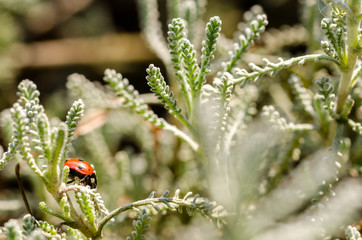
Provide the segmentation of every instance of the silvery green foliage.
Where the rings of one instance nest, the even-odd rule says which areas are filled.
[[[186,119],[181,112],[181,109],[177,107],[177,101],[174,99],[172,90],[171,92],[168,86],[160,72],[160,69],[152,65],[151,64],[147,70],[146,70],[148,74],[147,78],[148,84],[151,88],[151,91],[155,93],[156,96],[170,113],[171,114],[181,121],[186,125],[188,124]]]
[[[150,225],[149,223],[151,219],[144,208],[142,211],[137,213],[137,220],[133,220],[133,224],[135,231],[132,232],[132,238],[130,237],[125,238],[128,240],[134,240],[145,239],[145,235],[142,233],[151,226]]]
[[[24,160],[43,183],[47,190],[59,205],[62,212],[53,211],[44,201],[39,204],[41,210],[62,220],[69,225],[81,231],[87,236],[92,236],[99,230],[95,227],[96,221],[108,213],[99,194],[86,187],[78,185],[67,187],[66,184],[69,172],[69,168],[64,166],[64,162],[70,149],[71,143],[75,129],[83,115],[84,109],[83,101],[80,99],[74,102],[67,115],[65,122],[61,122],[56,126],[51,126],[50,122],[42,106],[39,101],[39,92],[35,84],[29,80],[24,80],[19,85],[18,100],[10,110],[13,135],[7,151],[2,156],[0,162],[2,168],[10,161],[16,158]],[[69,191],[76,191],[77,199],[82,211],[81,215],[75,210],[68,194]],[[46,222],[38,221],[37,224],[45,231],[49,234],[56,235],[57,230]],[[83,217],[81,216],[86,216],[85,221],[75,222]]]
[[[65,233],[61,234],[57,233],[56,227],[44,221],[37,221],[34,217],[28,214],[23,217],[21,222],[17,220],[12,219],[7,222],[0,230],[0,236],[4,237],[10,240],[20,240],[24,239],[31,240],[38,240],[51,239],[60,240],[67,239]],[[69,235],[72,236],[74,235]]]
[[[171,132],[177,136],[188,142],[193,149],[197,151],[198,144],[187,134],[177,128],[177,127],[170,124],[162,118],[158,117],[152,110],[149,110],[147,104],[144,103],[142,99],[139,98],[139,94],[137,90],[135,90],[133,86],[129,84],[128,80],[123,78],[122,75],[113,70],[107,69],[105,72],[104,80],[108,83],[115,93],[120,97],[122,97],[124,105],[132,109],[137,113],[143,116],[144,119],[155,126]],[[176,108],[176,103],[168,98],[170,104],[172,104],[172,107]],[[156,78],[162,76],[160,75],[153,77],[154,81],[159,81],[161,80]],[[160,96],[164,95],[165,98],[165,92],[160,94]],[[151,65],[149,69],[154,68]],[[156,71],[151,73],[157,73],[157,69]]]
[[[76,73],[69,76],[67,83],[67,87],[72,95],[77,98],[81,98],[87,105],[89,107],[94,107],[111,109],[120,107],[120,103],[114,101],[110,95],[106,93],[104,88],[99,84],[91,82],[82,75]]]
[[[272,123],[279,128],[284,130],[291,131],[305,131],[321,129],[320,130],[329,126],[333,118],[337,118],[337,117],[334,111],[334,106],[335,94],[333,93],[334,89],[327,77],[323,77],[315,82],[319,88],[316,93],[308,92],[306,88],[303,87],[299,77],[295,75],[291,75],[288,81],[291,87],[292,93],[303,109],[319,126],[319,127],[314,126],[308,123],[298,123],[298,124],[291,122],[288,123],[286,119],[280,116],[280,113],[272,106],[263,106],[263,115],[269,118]]]
[[[142,31],[149,45],[168,68],[171,67],[172,57],[167,46],[167,40],[164,38],[160,18],[157,1],[155,0],[139,0],[137,1],[139,8],[139,15],[141,22]],[[207,1],[203,0],[193,1],[195,0],[173,0],[168,2],[168,19],[179,18],[189,21],[186,27],[188,36],[192,43],[199,46],[199,41],[201,37],[200,31],[203,23],[202,18],[206,8],[205,7]]]
[[[201,97],[202,89],[206,81],[206,77],[210,72],[211,61],[214,59],[214,53],[216,45],[216,40],[219,36],[221,28],[221,20],[217,17],[212,17],[206,25],[205,32],[205,39],[202,43],[201,56],[198,61],[194,46],[187,37],[184,20],[180,18],[174,19],[169,25],[168,38],[170,51],[171,61],[183,95],[183,103],[179,103],[172,92],[170,92],[169,87],[158,68],[151,64],[147,71],[148,74],[147,79],[151,89],[164,105],[167,110],[187,128],[190,135],[179,130],[175,126],[171,126],[162,119],[159,118],[138,100],[138,94],[129,84],[127,80],[122,80],[122,77],[118,74],[107,71],[105,79],[119,96],[126,99],[125,104],[131,107],[138,113],[143,115],[145,119],[159,127],[169,130],[189,143],[193,149],[197,150],[200,146],[194,141],[200,136],[195,129],[197,126],[197,110],[201,101]],[[266,23],[264,17],[259,24],[253,22],[252,27],[253,30],[246,30],[250,37],[249,46],[252,42],[252,40],[259,36],[258,33],[263,30]],[[233,84],[229,83],[228,86],[229,90],[225,91],[219,88],[222,100],[230,99],[230,88]],[[221,120],[220,123],[225,125],[225,120]],[[186,106],[186,110],[182,110],[181,106]],[[221,79],[231,78],[226,75]],[[118,76],[119,81],[113,81]],[[252,36],[249,34],[249,32],[253,32]],[[237,60],[232,60],[233,64]],[[245,43],[245,49],[247,44]]]
[[[321,42],[321,46],[327,55],[309,55],[297,57],[285,61],[280,58],[280,63],[274,64],[265,59],[266,67],[259,67],[254,64],[249,64],[253,72],[250,73],[243,69],[237,73],[237,83],[244,83],[248,79],[258,80],[264,73],[269,73],[273,74],[275,70],[290,66],[289,64],[303,64],[307,61],[323,59],[328,60],[336,64],[342,73],[337,93],[327,77],[323,77],[316,82],[320,89],[315,96],[313,103],[310,98],[305,93],[305,89],[301,88],[297,81],[297,77],[291,77],[290,81],[293,91],[304,108],[315,120],[321,124],[321,128],[326,125],[326,118],[349,120],[347,121],[354,131],[360,132],[359,124],[348,118],[355,101],[350,97],[349,93],[354,82],[359,73],[360,60],[358,60],[358,56],[361,51],[358,41],[360,33],[357,30],[359,25],[355,20],[358,10],[358,4],[342,4],[331,1],[335,5],[332,10],[331,17],[322,19],[321,28],[323,29],[326,39]],[[345,69],[348,63],[349,69]],[[327,110],[328,116],[326,116],[325,110]],[[276,114],[270,116],[276,117]],[[281,124],[284,120],[279,121]]]
[[[249,72],[245,69],[235,68],[236,73],[236,77],[234,81],[235,84],[241,84],[243,86],[250,80],[255,82],[259,80],[262,76],[266,74],[270,74],[270,76],[274,76],[279,70],[290,67],[297,64],[303,65],[307,62],[312,61],[316,62],[320,60],[328,60],[334,62],[337,64],[339,63],[327,55],[321,54],[313,54],[293,58],[286,60],[279,57],[277,63],[273,63],[266,58],[263,58],[265,65],[264,67],[260,67],[253,63],[249,63],[249,67],[253,70]]]
[[[345,239],[350,240],[361,240],[362,238],[360,232],[355,228],[357,227],[348,226],[346,230],[346,234],[347,238]]]
[[[165,121],[157,116],[155,114],[152,110],[148,110],[148,108],[139,97],[138,91],[134,89],[133,85],[130,85],[128,79],[126,79],[120,74],[113,70],[107,69],[105,73],[104,79],[117,94],[118,96],[122,98],[123,104],[129,107],[139,114],[143,115],[145,120],[150,122],[158,127],[164,127]]]
[[[181,192],[178,188],[175,192],[174,196],[169,196],[170,193],[167,189],[160,197],[156,197],[156,191],[152,191],[148,198],[142,200],[136,201],[121,207],[114,210],[102,221],[100,225],[101,227],[112,218],[117,215],[125,211],[132,209],[140,212],[144,209],[150,215],[155,215],[161,213],[165,211],[177,211],[181,213],[185,209],[188,215],[192,216],[196,213],[200,214],[211,221],[220,226],[225,225],[225,219],[228,214],[224,208],[216,203],[205,198],[201,198],[198,194],[192,196],[192,192],[187,192],[181,199],[180,192]],[[140,207],[146,207],[141,209]]]
[[[307,198],[313,198],[313,191],[324,186],[332,188],[341,170],[348,159],[348,140],[344,139],[342,130],[348,123],[355,132],[361,133],[361,125],[348,117],[354,104],[350,92],[360,75],[361,33],[360,29],[361,13],[361,1],[346,2],[342,1],[329,1],[332,7],[331,15],[322,20],[321,26],[325,39],[320,43],[324,53],[316,53],[284,59],[280,57],[276,62],[263,57],[264,64],[249,63],[245,69],[237,63],[264,30],[268,22],[260,7],[253,7],[245,16],[246,22],[240,30],[240,34],[221,69],[213,69],[214,52],[219,38],[221,23],[216,17],[210,19],[205,28],[205,39],[201,44],[201,52],[196,46],[200,45],[190,38],[189,21],[177,10],[184,1],[172,1],[172,12],[168,27],[168,38],[169,56],[165,57],[165,41],[161,35],[157,35],[163,44],[162,51],[157,51],[159,45],[150,43],[151,47],[163,57],[169,81],[165,80],[159,69],[152,64],[147,71],[149,84],[161,103],[184,127],[180,129],[197,143],[197,154],[206,167],[211,169],[211,189],[219,183],[225,184],[214,192],[224,197],[223,203],[229,204],[240,211],[238,204],[244,207],[240,215],[253,218],[254,214],[248,207],[246,196],[256,199],[269,193],[279,195],[272,190],[279,187],[283,174],[294,176],[300,181],[299,169],[291,171],[292,159],[299,159],[298,155],[301,137],[308,133],[320,135],[325,146],[332,146],[324,163],[331,166],[324,175],[307,166],[312,176],[323,176],[308,190],[304,184],[301,191],[310,191]],[[257,82],[267,73],[273,78],[280,70],[305,65],[309,62],[316,63],[322,61],[334,65],[341,75],[337,85],[332,84],[327,76],[320,78],[309,90],[298,75],[291,75],[289,81],[292,97],[307,114],[306,118],[301,120],[297,118],[288,120],[272,106],[263,106],[263,112],[277,128],[286,134],[285,139],[291,142],[273,146],[267,143],[261,144],[262,154],[252,150],[254,146],[245,135],[251,133],[247,131],[239,131],[242,126],[249,126],[247,120],[238,118],[248,114],[237,109],[233,103],[240,101],[241,95],[246,94],[248,85],[252,82]],[[258,189],[249,189],[241,183],[247,180],[239,176],[243,168],[247,168],[250,172],[257,171],[264,172],[267,177],[257,174],[253,175],[252,181],[259,183]],[[161,32],[160,22],[148,25],[155,32]],[[141,5],[151,7],[153,12],[157,10],[157,4],[147,4],[148,1],[140,1]],[[244,105],[253,105],[254,98],[245,100]],[[150,40],[152,35],[145,27],[144,33]],[[278,147],[281,153],[277,154],[271,150]],[[322,191],[321,197],[326,197],[329,191]],[[175,85],[172,89],[178,94],[172,93],[168,84]],[[240,86],[245,91],[236,95]],[[211,69],[218,73],[209,77]],[[234,191],[243,187],[245,187],[245,192]],[[211,84],[205,84],[208,77]],[[256,140],[259,134],[252,135]],[[253,158],[253,162],[249,162],[248,158]],[[249,148],[243,146],[250,144]],[[159,14],[152,17],[158,18]]]
[[[323,108],[330,112],[331,114],[333,113],[335,97],[334,91],[334,87],[330,84],[329,79],[325,77],[322,77],[321,79],[316,82],[320,88],[320,90],[318,90],[318,94],[320,95],[320,99],[323,104]]]
[[[185,211],[190,215],[198,212],[222,228],[225,238],[264,239],[274,239],[281,236],[287,239],[311,239],[339,233],[340,225],[350,224],[359,217],[352,213],[360,209],[361,183],[352,179],[336,184],[345,173],[350,163],[351,140],[345,138],[344,128],[348,126],[361,135],[361,124],[349,117],[355,102],[351,92],[353,87],[358,93],[361,71],[361,1],[326,1],[333,7],[331,15],[323,20],[321,24],[325,40],[320,43],[324,54],[316,53],[284,59],[280,57],[276,61],[263,58],[261,63],[249,62],[246,67],[241,62],[249,49],[265,30],[268,20],[260,7],[254,7],[244,15],[246,23],[242,25],[233,47],[229,54],[220,59],[221,67],[215,63],[222,22],[218,16],[210,18],[206,25],[195,19],[201,19],[205,1],[177,0],[169,1],[168,8],[173,19],[169,21],[167,39],[163,36],[156,0],[140,0],[142,29],[148,42],[166,66],[167,74],[151,63],[146,71],[148,84],[158,100],[175,120],[176,125],[156,115],[143,100],[128,80],[114,70],[106,69],[104,79],[117,98],[110,97],[105,88],[97,89],[80,75],[73,75],[68,85],[78,94],[86,95],[84,88],[98,97],[99,107],[110,108],[126,107],[141,115],[143,119],[158,129],[168,131],[188,144],[194,153],[193,158],[198,165],[202,165],[210,196],[226,206],[222,207],[214,202],[188,193],[181,199],[179,189],[172,198],[167,190],[158,198],[153,191],[148,198],[133,202],[108,212],[98,194],[87,187],[78,185],[66,186],[69,169],[57,167],[68,152],[72,135],[81,115],[81,103],[77,101],[68,115],[66,123],[62,123],[56,130],[33,131],[33,124],[40,121],[42,125],[49,126],[44,110],[39,105],[36,88],[31,84],[21,92],[19,102],[11,109],[14,137],[1,161],[0,166],[4,165],[18,152],[40,178],[48,179],[55,174],[48,186],[56,185],[55,197],[61,209],[56,211],[43,202],[39,206],[43,211],[60,219],[81,232],[87,237],[101,238],[104,226],[121,213],[132,210],[139,212],[139,220],[135,221],[134,239],[141,238],[150,216],[167,211]],[[301,76],[291,75],[289,79],[291,101],[308,115],[302,119],[284,113],[275,106],[258,107],[258,97],[262,93],[260,79],[265,75],[277,77],[279,70],[321,62],[334,65],[340,80],[335,80],[333,76],[324,76],[309,86]],[[257,119],[257,109],[261,109],[263,113],[276,128],[270,128],[268,124]],[[74,192],[79,211],[75,213],[68,192]],[[45,170],[38,168],[36,158],[48,163],[52,167]],[[308,143],[311,150],[306,157],[302,151]],[[33,148],[39,152],[39,157],[34,158],[29,151]],[[356,237],[356,232],[349,228],[347,234]],[[37,140],[30,142],[29,135]]]
[[[19,99],[10,111],[12,119],[12,128],[13,132],[12,141],[1,159],[2,167],[18,155],[26,162],[40,179],[59,206],[60,210],[54,210],[45,202],[40,202],[39,207],[43,212],[62,220],[63,224],[73,228],[67,234],[83,235],[88,238],[100,238],[105,225],[121,213],[128,210],[135,210],[140,206],[149,206],[149,213],[156,214],[161,211],[169,210],[174,211],[184,206],[189,213],[198,212],[205,217],[218,223],[222,221],[224,215],[214,210],[219,208],[216,204],[205,199],[201,200],[197,195],[189,200],[190,192],[183,199],[179,198],[179,190],[174,197],[168,197],[168,190],[159,198],[155,198],[153,193],[149,198],[132,203],[111,212],[107,210],[101,197],[96,189],[91,189],[87,186],[80,185],[79,179],[75,179],[75,185],[67,185],[69,169],[64,163],[71,146],[75,130],[83,115],[84,105],[81,99],[74,102],[66,117],[66,122],[60,122],[58,126],[51,126],[43,107],[39,102],[39,92],[34,83],[29,80],[24,80],[19,85]],[[121,94],[129,99],[129,103],[144,116],[147,112],[146,105],[141,102],[133,103],[139,95],[130,86],[120,81],[121,77],[108,69],[109,73],[108,79]],[[44,221],[38,220],[36,224],[45,236],[56,239],[61,239],[64,237],[58,234],[54,226]],[[11,239],[22,239],[20,230],[15,220],[5,225],[5,234]],[[154,78],[149,80],[151,86],[158,90],[166,86],[161,77],[158,69],[150,69],[150,73],[154,73]],[[170,110],[178,111],[172,108],[176,105],[167,94],[163,93],[158,96],[169,104]],[[154,121],[159,121],[166,130],[169,125],[173,132],[180,131],[168,124],[165,120],[154,117]],[[40,230],[36,230],[31,233],[34,238],[40,236]],[[70,192],[74,192],[75,200],[70,196]],[[32,231],[28,223],[27,231]],[[74,209],[76,203],[79,210]]]
[[[247,51],[247,47],[254,45],[254,40],[260,38],[260,34],[265,31],[265,28],[268,23],[267,17],[263,12],[262,8],[256,5],[249,11],[244,15],[245,20],[247,21],[247,25],[245,26],[242,25],[242,29],[240,29],[241,33],[239,36],[238,41],[234,45],[234,50],[229,52],[230,60],[224,64],[225,66],[224,71],[231,73],[236,65],[237,61],[241,59],[242,55]]]
[[[15,157],[15,153],[19,153],[22,158],[27,162],[32,169],[44,183],[51,194],[56,198],[56,189],[60,184],[59,180],[65,154],[68,150],[69,146],[75,126],[79,121],[82,114],[84,106],[81,100],[75,102],[72,107],[69,113],[67,123],[62,123],[55,127],[50,126],[49,120],[44,111],[43,107],[39,102],[39,92],[36,88],[35,84],[29,80],[24,80],[19,85],[18,100],[10,110],[12,121],[12,127],[13,135],[7,151],[5,152],[0,161],[1,168]],[[69,127],[70,135],[68,131]]]
[[[361,123],[353,121],[352,119],[348,119],[348,124],[351,128],[354,131],[360,134],[361,136],[362,134],[362,127]]]
[[[291,75],[288,81],[291,87],[292,92],[296,97],[296,98],[301,105],[305,112],[306,112],[310,115],[313,116],[315,113],[313,109],[312,102],[312,98],[310,94],[307,89],[303,87],[301,82],[298,76],[294,75]]]
[[[269,105],[271,106],[264,106],[262,110],[263,111],[263,115],[267,117],[270,121],[273,124],[278,128],[279,128],[286,131],[308,131],[313,130],[315,129],[313,125],[309,124],[295,124],[292,122],[287,122],[286,118],[281,117],[279,112],[275,110],[274,106]]]
[[[3,235],[10,239],[22,239],[22,234],[21,229],[16,220],[15,219],[11,219],[11,220],[4,224],[5,227],[1,229],[1,231],[2,235]]]

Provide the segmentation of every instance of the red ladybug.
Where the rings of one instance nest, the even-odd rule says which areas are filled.
[[[92,188],[96,188],[97,184],[97,179],[94,170],[91,165],[87,162],[83,160],[76,158],[70,158],[65,161],[64,166],[68,166],[70,171],[69,172],[69,179],[72,179],[67,183],[72,183],[75,179],[77,177],[81,180],[79,181],[85,185],[89,185]]]

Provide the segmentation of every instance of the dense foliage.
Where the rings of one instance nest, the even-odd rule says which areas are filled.
[[[23,80],[18,86],[18,100],[10,109],[2,112],[3,130],[10,136],[8,146],[0,161],[0,167],[12,172],[8,165],[17,160],[23,168],[27,164],[35,175],[37,183],[43,187],[38,196],[44,197],[38,205],[44,214],[41,220],[30,214],[24,216],[22,221],[11,219],[1,229],[0,234],[9,239],[41,239],[45,238],[66,239],[99,239],[103,237],[135,239],[152,238],[172,238],[185,239],[195,235],[203,239],[329,239],[337,237],[360,240],[362,191],[361,111],[362,33],[361,28],[362,0],[339,1],[335,0],[325,1],[324,5],[330,12],[321,20],[319,37],[306,26],[311,38],[321,39],[320,48],[316,50],[314,41],[306,42],[307,50],[305,54],[292,55],[285,49],[294,42],[287,36],[293,34],[294,28],[267,32],[268,19],[260,6],[255,6],[243,15],[245,20],[239,27],[234,39],[227,39],[222,33],[222,20],[216,16],[203,23],[206,2],[198,0],[168,0],[168,33],[163,34],[156,0],[138,0],[142,30],[145,39],[164,65],[159,67],[153,62],[145,71],[147,83],[154,96],[150,99],[138,92],[130,81],[112,69],[105,69],[103,84],[91,81],[81,74],[70,74],[67,85],[70,95],[76,98],[63,121],[49,118],[39,98],[40,92],[31,80]],[[72,184],[67,180],[71,170],[63,164],[69,157],[80,157],[93,164],[99,183],[96,190],[86,186],[78,179]],[[305,16],[318,6],[302,1]],[[131,148],[117,149],[121,141],[132,141]],[[156,104],[164,107],[166,114],[160,114],[155,108]],[[280,42],[270,49],[268,42],[274,38]],[[212,224],[208,224],[196,215],[206,217]],[[164,194],[157,197],[155,190]],[[179,212],[177,216],[168,212]],[[58,221],[47,217],[54,216]]]

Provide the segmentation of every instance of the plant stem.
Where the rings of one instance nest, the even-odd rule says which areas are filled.
[[[335,152],[336,155],[338,152],[339,147],[341,143],[343,133],[344,125],[343,123],[338,123],[337,125],[335,137],[332,145],[332,151]]]
[[[101,221],[98,228],[98,231],[95,238],[92,239],[97,239],[101,238],[102,231],[107,222],[121,213],[141,206],[148,205],[152,205],[152,203],[156,203],[175,202],[179,204],[187,205],[191,203],[189,203],[181,199],[167,198],[162,197],[160,198],[150,198],[133,202],[118,208],[109,213],[109,215],[105,216]]]
[[[276,71],[286,68],[296,64],[303,65],[304,63],[312,61],[325,60],[333,62],[339,66],[340,63],[333,58],[327,55],[323,54],[310,54],[292,58],[287,60],[280,59],[278,63],[272,63],[266,60],[268,64],[264,67],[250,72],[244,71],[237,71],[236,76],[236,78],[232,81],[234,81],[234,85],[242,84],[249,80],[253,80],[255,81],[259,79],[262,75],[270,73],[272,74]]]
[[[15,171],[18,184],[19,189],[20,189],[23,200],[28,213],[33,216],[32,212],[27,199],[22,181],[20,175],[20,165],[18,162],[15,168]]]
[[[359,22],[357,16],[361,10],[361,0],[349,0],[348,3],[352,12],[351,14],[347,14],[347,39],[346,43],[347,47],[347,57],[340,67],[342,73],[340,78],[338,90],[337,94],[336,111],[337,114],[341,114],[343,111],[349,94],[353,71],[355,67],[357,59],[361,51],[358,45],[359,26]]]
[[[179,137],[188,143],[193,150],[196,151],[199,149],[199,144],[191,137],[176,127],[177,126],[172,125],[165,121],[164,124],[164,130],[171,132],[176,136]],[[196,132],[192,127],[189,129],[193,136],[195,136]]]

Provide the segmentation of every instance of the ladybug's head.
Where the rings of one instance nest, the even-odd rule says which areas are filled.
[[[93,173],[89,175],[87,175],[85,176],[82,182],[83,182],[87,185],[89,186],[93,189],[97,187],[97,180],[96,175],[97,174]]]

